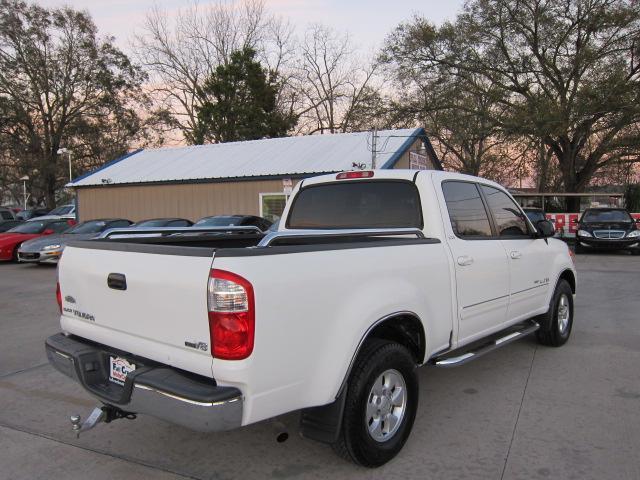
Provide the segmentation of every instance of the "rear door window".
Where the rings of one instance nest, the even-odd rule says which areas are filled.
[[[492,233],[489,219],[480,194],[477,187],[474,183],[455,181],[447,181],[442,183],[442,188],[450,219],[453,231],[458,236],[462,238],[476,238],[491,237]]]
[[[416,185],[410,182],[377,180],[333,183],[314,185],[302,189],[295,198],[287,222],[287,227],[291,229],[324,229],[351,228],[355,229],[376,228],[422,228],[423,224],[419,195]]]

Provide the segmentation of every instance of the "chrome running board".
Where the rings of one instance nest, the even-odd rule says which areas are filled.
[[[439,367],[453,367],[461,365],[476,359],[483,355],[503,346],[507,345],[532,333],[540,328],[538,323],[532,320],[524,323],[515,325],[490,336],[486,338],[460,348],[443,353],[431,359],[429,363]]]

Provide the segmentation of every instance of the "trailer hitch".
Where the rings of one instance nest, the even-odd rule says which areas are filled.
[[[131,412],[127,412],[110,405],[104,405],[100,407],[95,407],[82,424],[81,423],[81,415],[74,415],[70,416],[73,431],[76,433],[76,438],[79,438],[80,433],[91,429],[101,422],[108,423],[118,419],[125,418],[131,420],[136,419],[137,415]]]

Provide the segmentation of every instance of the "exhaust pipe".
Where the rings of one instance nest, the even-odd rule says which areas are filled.
[[[288,429],[284,423],[276,419],[271,419],[271,425],[276,433],[276,443],[283,443],[287,441],[289,437]]]

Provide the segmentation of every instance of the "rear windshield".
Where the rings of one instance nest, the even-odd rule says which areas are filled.
[[[73,234],[84,234],[97,233],[103,231],[106,225],[106,222],[97,220],[98,221],[90,221],[84,222],[76,226],[66,233]]]
[[[69,214],[73,209],[73,205],[64,205],[66,206],[61,206],[56,208],[49,212],[49,215],[62,215]]]
[[[586,210],[583,217],[582,222],[632,222],[632,218],[626,211],[622,210]]]
[[[201,219],[195,223],[195,226],[239,226],[244,217],[224,216],[217,216],[215,217],[208,217]]]
[[[149,220],[137,222],[134,226],[134,227],[139,228],[143,227],[147,228],[158,227],[163,227],[167,225],[167,223],[171,223],[171,220],[163,219],[155,219],[153,220]]]
[[[375,180],[325,184],[303,188],[294,200],[286,226],[291,229],[381,228],[422,228],[422,216],[418,191],[415,185],[411,182]]]

